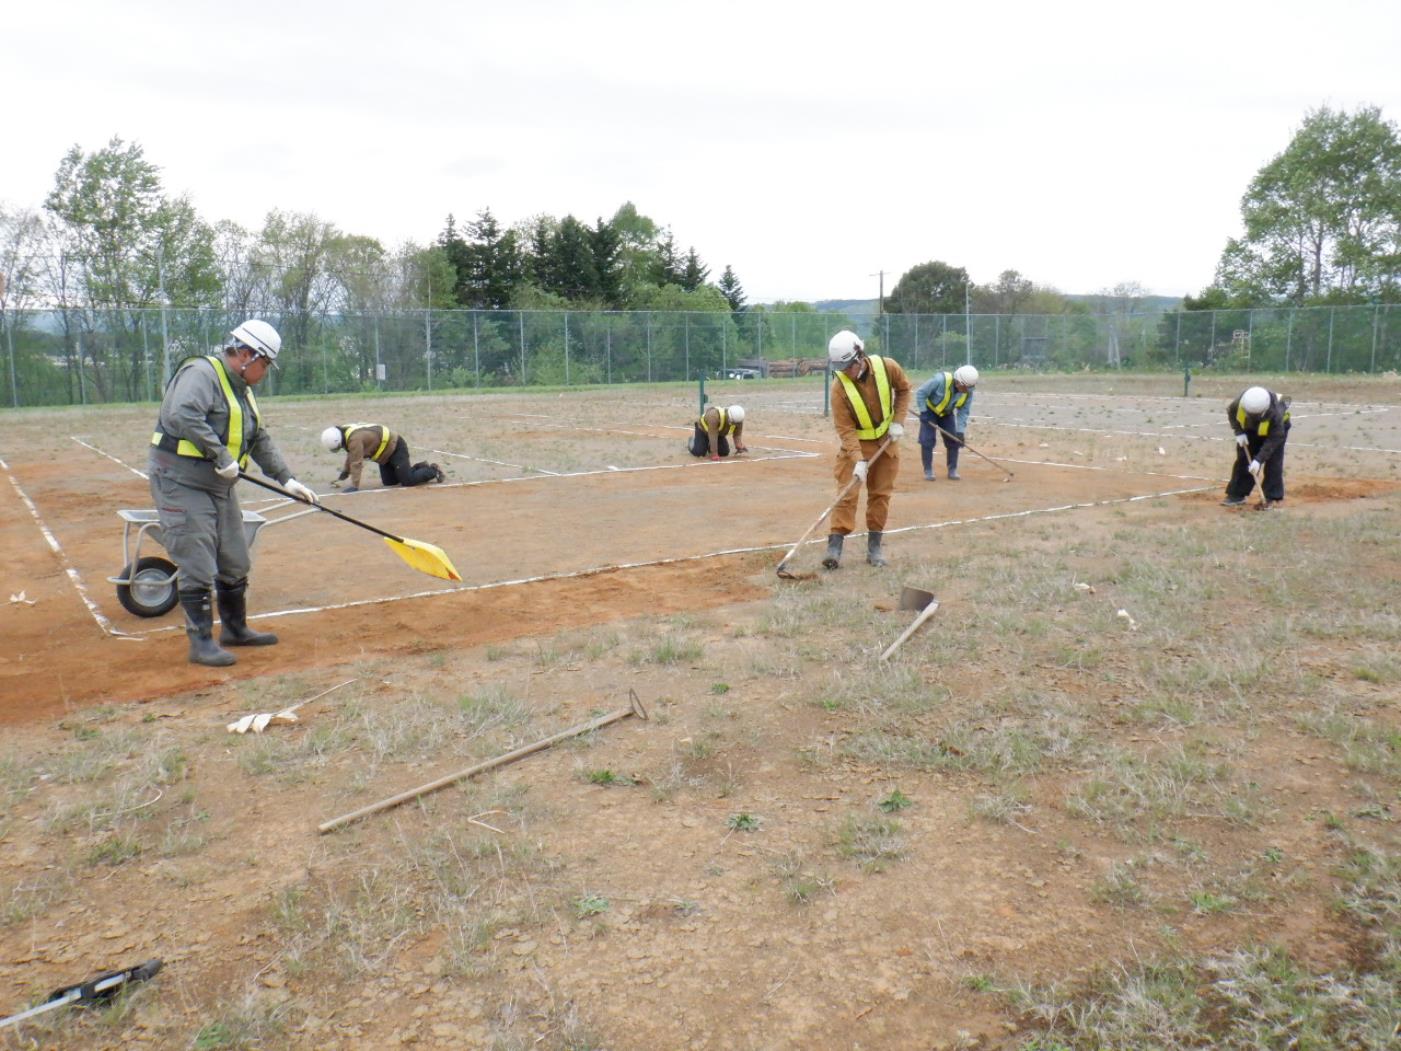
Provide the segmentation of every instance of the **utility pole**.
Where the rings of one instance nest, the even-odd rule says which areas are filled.
[[[965,350],[966,364],[972,364],[971,355],[972,346],[971,331],[970,288],[970,283],[965,276],[965,342],[966,346]]]

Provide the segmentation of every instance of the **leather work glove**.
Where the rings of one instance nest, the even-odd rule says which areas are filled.
[[[903,438],[905,431],[903,424],[896,422],[890,424],[887,432],[891,442],[898,442]]]
[[[315,492],[294,478],[290,478],[283,486],[286,491],[299,499],[309,503],[319,503],[319,498]]]
[[[232,480],[238,478],[239,468],[237,461],[232,460],[226,465],[221,467],[216,465],[215,470],[216,475],[226,480]]]
[[[869,462],[865,460],[861,460],[856,463],[853,472],[853,476],[860,481],[864,481],[867,477],[869,469]]]
[[[708,457],[711,462],[717,462],[722,458],[717,454],[712,454]]]
[[[1241,433],[1236,435],[1235,441],[1238,446],[1243,449],[1248,446],[1248,435],[1245,433]]]
[[[1258,479],[1263,468],[1261,463],[1257,460],[1252,459],[1248,467],[1250,474]]]

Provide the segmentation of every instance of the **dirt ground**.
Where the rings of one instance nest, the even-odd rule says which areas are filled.
[[[1396,517],[1401,501],[1401,380],[1285,377],[1270,384],[1295,396],[1285,508],[1267,513],[1218,507],[1233,448],[1223,409],[1244,378],[1196,378],[1185,400],[1180,377],[986,377],[970,429],[960,482],[922,480],[914,442],[904,444],[883,571],[864,566],[857,536],[839,572],[818,570],[822,528],[792,562],[808,579],[779,581],[773,566],[832,497],[830,428],[815,381],[724,383],[712,397],[746,404],[749,456],[711,465],[684,453],[696,392],[680,386],[570,392],[275,401],[263,409],[295,473],[347,514],[445,548],[464,579],[460,586],[414,573],[374,536],[317,513],[260,529],[249,608],[282,641],[221,670],[188,665],[177,613],[142,619],[122,609],[108,580],[123,568],[120,509],[152,506],[142,473],[153,407],[11,412],[0,418],[0,540],[8,554],[0,612],[0,1013],[104,969],[161,957],[166,969],[114,1009],[1,1032],[13,1047],[923,1048],[1031,1046],[1044,1023],[1026,990],[1090,984],[1100,972],[1167,952],[1209,956],[1267,943],[1320,970],[1366,966],[1370,935],[1336,910],[1339,860],[1363,841],[1394,855],[1390,824],[1401,784]],[[387,423],[449,472],[448,484],[414,489],[333,493],[338,461],[316,445],[321,427],[358,418]],[[316,823],[624,705],[632,689],[653,717],[623,722],[323,837]],[[934,590],[941,609],[889,663],[877,658],[909,620],[894,605],[903,584]],[[295,703],[336,688],[260,736],[227,734],[230,719]],[[292,510],[251,489],[244,504],[274,519]]]

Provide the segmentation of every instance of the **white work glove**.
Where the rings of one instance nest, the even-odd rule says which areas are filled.
[[[853,475],[858,481],[865,481],[869,468],[869,462],[865,460],[860,460],[855,465]]]
[[[290,478],[283,486],[286,491],[296,497],[310,503],[319,503],[319,498],[315,492],[294,478]]]
[[[1246,448],[1248,444],[1248,435],[1244,433],[1236,434],[1236,444],[1241,448]]]
[[[888,435],[891,442],[897,442],[901,440],[905,432],[904,426],[900,423],[896,422],[892,422],[888,429]]]
[[[1248,467],[1248,469],[1251,475],[1258,479],[1262,469],[1262,464],[1257,460],[1252,459]]]
[[[221,467],[215,466],[215,473],[221,478],[227,480],[232,480],[238,478],[239,468],[237,461],[232,460],[226,465]]]

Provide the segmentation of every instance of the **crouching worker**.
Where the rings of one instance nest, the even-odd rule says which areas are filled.
[[[1223,506],[1242,506],[1256,484],[1260,480],[1266,508],[1274,507],[1284,500],[1284,459],[1285,445],[1290,429],[1290,399],[1259,386],[1252,386],[1227,407],[1228,420],[1235,435],[1236,455]]]
[[[731,438],[734,454],[741,454],[749,452],[741,439],[746,411],[737,403],[726,409],[715,406],[708,407],[696,421],[694,435],[688,448],[692,455],[716,461],[731,454]]]
[[[947,479],[959,481],[958,461],[973,401],[973,390],[980,378],[977,369],[969,363],[954,370],[938,372],[917,390],[914,397],[920,420],[919,442],[925,479],[931,481],[936,477],[933,466],[933,453],[941,431],[944,439]]]
[[[165,391],[148,457],[150,488],[158,510],[161,542],[179,569],[178,595],[187,619],[190,662],[215,667],[235,664],[235,657],[221,646],[265,646],[277,643],[276,635],[253,631],[246,624],[246,588],[251,562],[235,483],[251,457],[265,473],[298,498],[315,504],[318,495],[294,478],[264,426],[252,389],[273,366],[282,342],[277,331],[264,320],[248,320],[230,333],[230,341],[221,353],[187,358],[180,364]],[[216,586],[221,630],[217,644],[212,637],[211,587]]]
[[[332,485],[337,485],[349,478],[351,484],[340,491],[350,494],[359,491],[363,467],[367,459],[378,465],[382,485],[410,487],[435,481],[444,482],[445,474],[437,464],[425,462],[410,463],[410,452],[405,440],[383,425],[359,423],[349,425],[328,427],[321,433],[321,442],[328,451],[344,450],[346,458],[341,473]]]

